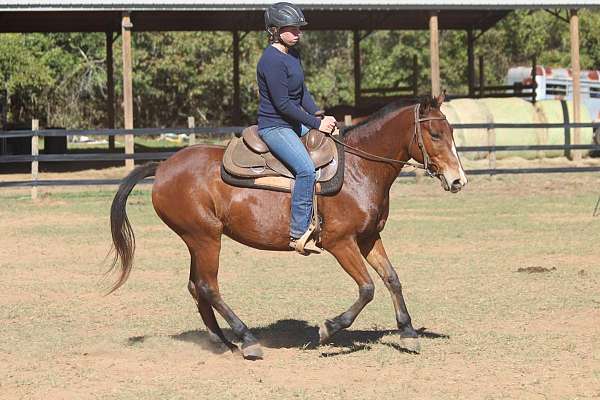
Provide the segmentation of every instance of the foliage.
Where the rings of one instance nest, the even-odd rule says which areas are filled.
[[[4,34],[0,36],[0,101],[6,106],[8,122],[23,123],[32,118],[40,118],[42,126],[60,126],[70,128],[107,127],[106,105],[107,101],[105,33],[56,33],[52,34]],[[198,124],[211,125],[232,124],[231,110],[233,105],[232,32],[137,32],[133,34],[134,70],[134,123],[136,127],[185,126],[187,116],[194,115]],[[510,65],[530,65],[534,56],[538,64],[565,67],[570,65],[570,40],[568,23],[544,11],[518,11],[511,14],[476,40],[475,57],[484,57],[486,84],[501,84]],[[361,40],[362,88],[412,86],[413,58],[418,62],[418,86],[421,93],[429,92],[429,35],[423,31],[375,31]],[[302,40],[301,51],[308,86],[320,107],[354,103],[353,56],[353,33],[348,31],[308,32]],[[257,106],[257,88],[255,80],[255,67],[267,40],[262,32],[240,33],[240,91],[243,123],[254,122]],[[452,93],[467,93],[467,60],[466,31],[441,31],[440,40],[442,85]],[[580,10],[581,39],[581,64],[584,69],[600,69],[600,11]],[[117,117],[117,126],[122,126],[121,99],[121,38],[113,44]]]

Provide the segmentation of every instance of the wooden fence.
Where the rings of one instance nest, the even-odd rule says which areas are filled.
[[[37,197],[37,187],[42,186],[105,185],[119,184],[120,179],[87,179],[47,180],[39,179],[39,162],[119,161],[124,160],[163,160],[171,156],[176,151],[160,152],[146,152],[129,154],[117,153],[67,154],[39,154],[39,137],[50,137],[79,135],[92,136],[130,135],[137,136],[154,136],[168,133],[189,135],[191,144],[195,143],[196,135],[225,138],[241,133],[243,127],[222,127],[218,128],[194,127],[193,119],[189,121],[190,128],[109,129],[93,130],[60,130],[56,129],[38,130],[38,123],[34,119],[31,131],[0,131],[0,138],[31,138],[31,155],[0,155],[0,164],[11,163],[31,163],[31,179],[26,181],[0,181],[0,188],[13,187],[32,187],[32,198]],[[467,174],[474,175],[489,174],[560,173],[600,171],[600,166],[539,168],[522,168],[500,169],[496,167],[495,153],[501,151],[537,151],[562,150],[566,154],[571,151],[592,150],[600,152],[600,144],[571,144],[567,139],[563,145],[519,145],[499,146],[495,144],[495,129],[518,129],[561,128],[565,130],[565,138],[570,137],[570,128],[587,128],[600,129],[600,123],[566,123],[493,123],[453,124],[454,129],[486,129],[488,133],[488,146],[463,146],[456,148],[460,152],[489,152],[489,168],[466,170]],[[414,172],[401,174],[400,176],[414,176]],[[153,182],[150,178],[145,183]]]

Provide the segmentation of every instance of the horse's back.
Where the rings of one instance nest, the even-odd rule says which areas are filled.
[[[155,177],[156,184],[160,185],[166,183],[167,180],[176,178],[182,179],[186,176],[193,175],[197,178],[216,166],[220,167],[225,149],[223,146],[209,145],[195,145],[183,149],[177,152],[159,165]]]

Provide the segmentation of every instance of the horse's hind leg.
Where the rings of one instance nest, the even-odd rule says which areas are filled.
[[[196,259],[191,250],[190,251],[191,255],[190,278],[188,284],[188,290],[190,293],[196,304],[201,317],[208,331],[211,341],[218,343],[222,342],[232,351],[236,351],[239,349],[226,338],[218,324],[213,310],[210,304],[202,297],[198,295],[194,281],[198,280],[195,277],[198,266],[195,265]]]
[[[220,294],[219,290],[217,277],[219,265],[220,238],[203,238],[200,240],[194,241],[193,245],[188,244],[195,260],[194,267],[194,272],[190,275],[193,279],[194,288],[197,295],[197,299],[203,299],[197,303],[203,302],[218,311],[221,316],[227,321],[234,333],[242,342],[242,355],[247,359],[262,359],[263,354],[260,345],[257,340],[247,327],[223,300]],[[211,308],[210,313],[206,312],[210,324],[214,319],[214,326],[218,327]],[[224,337],[219,336],[222,341]],[[204,322],[204,315],[201,310]],[[218,331],[213,333],[218,335]]]

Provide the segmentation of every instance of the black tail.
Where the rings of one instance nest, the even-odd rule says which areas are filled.
[[[126,201],[133,188],[138,182],[147,177],[154,175],[159,164],[158,162],[152,162],[140,166],[136,168],[124,178],[112,202],[110,218],[113,247],[115,251],[112,264],[108,272],[113,271],[120,262],[120,275],[117,281],[112,287],[108,294],[112,293],[124,284],[130,273],[132,266],[133,256],[135,248],[135,237],[126,213]]]

